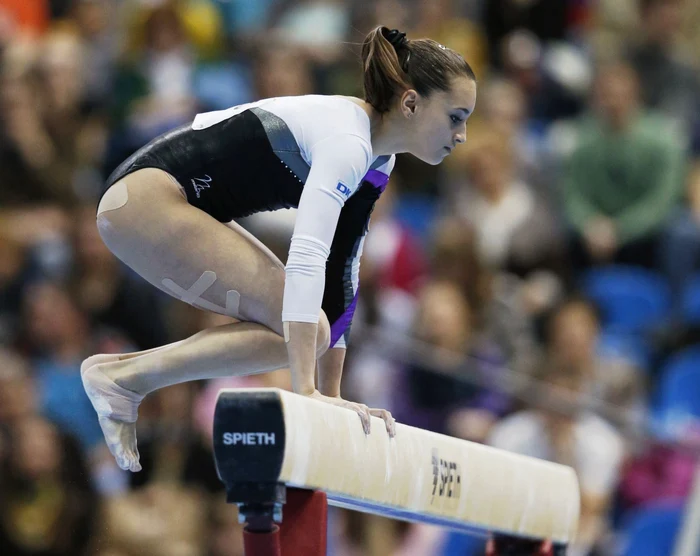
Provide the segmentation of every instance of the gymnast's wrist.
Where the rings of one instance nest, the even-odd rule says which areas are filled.
[[[294,393],[304,396],[310,396],[316,392],[318,392],[319,391],[315,387],[307,386],[309,385],[305,386],[301,385],[297,390],[294,390]]]
[[[290,366],[291,374],[292,391],[295,393],[306,396],[313,394],[316,390],[315,377],[315,373],[310,373],[304,370],[297,368],[293,365]]]
[[[334,347],[328,350],[318,359],[318,388],[321,393],[329,397],[341,397],[340,389],[343,369],[346,351],[345,348]]]
[[[335,385],[331,386],[324,384],[320,379],[318,388],[319,392],[325,396],[333,398],[341,398],[340,389],[340,384]]]
[[[317,324],[303,322],[283,321],[284,337],[287,347],[292,383],[292,390],[296,393],[304,395],[312,394],[315,390],[316,352],[316,346]]]

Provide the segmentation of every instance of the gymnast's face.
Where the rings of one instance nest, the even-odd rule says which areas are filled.
[[[467,77],[458,77],[453,80],[451,88],[447,91],[435,91],[427,97],[423,97],[414,91],[408,90],[402,98],[401,112],[409,119],[410,136],[409,141],[409,152],[421,160],[432,165],[438,165],[457,145],[466,142],[466,127],[468,119],[474,111],[477,93],[475,81]]]

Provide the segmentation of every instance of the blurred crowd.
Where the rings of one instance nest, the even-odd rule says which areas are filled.
[[[400,155],[389,186],[374,211],[362,261],[360,296],[343,383],[343,397],[391,410],[399,422],[573,466],[581,483],[582,515],[574,554],[607,555],[622,551],[627,515],[651,504],[684,502],[689,493],[700,444],[695,422],[669,431],[654,425],[654,401],[663,380],[665,362],[700,340],[696,325],[685,318],[683,301],[700,263],[700,3],[690,0],[88,0],[3,0],[0,4],[0,554],[11,556],[166,556],[241,556],[243,538],[234,507],[227,505],[212,462],[210,431],[215,395],[221,386],[290,386],[288,373],[178,385],[150,395],[141,406],[138,435],[143,471],[134,475],[119,471],[108,452],[78,374],[81,361],[89,355],[149,349],[228,322],[162,295],[117,261],[100,241],[93,218],[105,178],[122,160],[151,139],[200,113],[266,97],[318,93],[363,96],[359,50],[364,35],[377,23],[436,40],[465,55],[480,81],[477,109],[468,126],[468,142],[437,168]],[[484,540],[337,509],[330,509],[329,553],[338,556],[479,555]],[[622,334],[609,324],[605,309],[588,297],[581,281],[590,271],[614,265],[652,272],[669,287],[669,310],[644,328]],[[294,219],[294,210],[245,218],[244,224],[285,260]]]

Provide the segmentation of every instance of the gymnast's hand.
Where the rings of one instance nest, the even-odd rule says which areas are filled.
[[[371,416],[379,417],[385,422],[386,430],[391,437],[394,437],[396,433],[395,421],[389,411],[381,409],[372,409],[363,404],[348,401],[343,399],[339,396],[332,397],[321,394],[317,389],[307,397],[351,410],[359,415],[365,434],[369,434],[371,430]]]

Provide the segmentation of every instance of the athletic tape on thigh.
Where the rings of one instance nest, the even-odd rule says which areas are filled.
[[[121,180],[110,187],[103,196],[98,206],[97,215],[99,215],[104,212],[120,208],[126,204],[128,200],[128,191],[125,181]]]
[[[240,294],[235,290],[228,290],[226,296],[226,306],[222,307],[216,304],[200,298],[216,281],[217,277],[215,272],[211,271],[205,271],[190,288],[186,290],[168,278],[162,280],[162,284],[175,295],[185,302],[198,307],[218,313],[222,313],[231,316],[238,316],[240,303]]]

